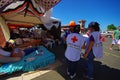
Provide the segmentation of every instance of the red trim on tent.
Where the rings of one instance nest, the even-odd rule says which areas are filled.
[[[27,3],[23,3],[23,4],[14,9],[9,9],[1,14],[6,14],[15,13],[22,10],[23,8],[24,10],[24,6],[25,8]]]
[[[30,25],[18,24],[8,24],[9,28],[13,28],[11,29],[16,28],[30,28],[34,27]]]
[[[6,40],[3,32],[1,26],[0,29],[0,46],[3,47],[5,46]]]

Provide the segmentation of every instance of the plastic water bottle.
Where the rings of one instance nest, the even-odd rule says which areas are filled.
[[[36,50],[36,54],[39,54],[38,50]]]

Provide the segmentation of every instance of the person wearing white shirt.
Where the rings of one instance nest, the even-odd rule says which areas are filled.
[[[100,31],[99,23],[95,22],[91,22],[88,26],[88,30],[90,30],[91,34],[90,32],[90,37],[88,39],[86,43],[86,47],[85,54],[84,53],[83,58],[85,58],[86,62],[87,73],[86,74],[84,77],[88,79],[93,80],[94,78],[93,79],[94,74],[93,76],[94,71],[94,67],[93,64],[94,60],[93,62],[94,58],[102,58],[103,54],[103,48],[101,39],[101,35],[99,31]]]
[[[76,76],[76,72],[78,61],[80,60],[81,48],[82,48],[85,41],[85,38],[81,35],[79,33],[80,28],[78,26],[74,25],[73,25],[69,27],[71,28],[70,29],[71,33],[67,36],[66,40],[67,46],[65,53],[65,56],[67,59],[68,66],[67,73],[70,77],[72,79]]]

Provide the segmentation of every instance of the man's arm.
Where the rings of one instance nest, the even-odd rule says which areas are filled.
[[[116,39],[114,38],[115,32],[115,30],[112,34],[112,39]]]

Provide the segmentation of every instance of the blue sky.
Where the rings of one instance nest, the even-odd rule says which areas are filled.
[[[105,31],[107,29],[107,25],[114,24],[117,28],[120,24],[120,0],[61,0],[61,2],[56,5],[53,9],[53,11],[52,16],[61,20],[62,25],[70,24],[68,23],[72,20],[74,20],[77,24],[78,22],[78,20],[86,20],[86,24],[85,27],[87,27],[88,23],[92,22],[90,21],[95,21],[99,22],[101,30]]]

